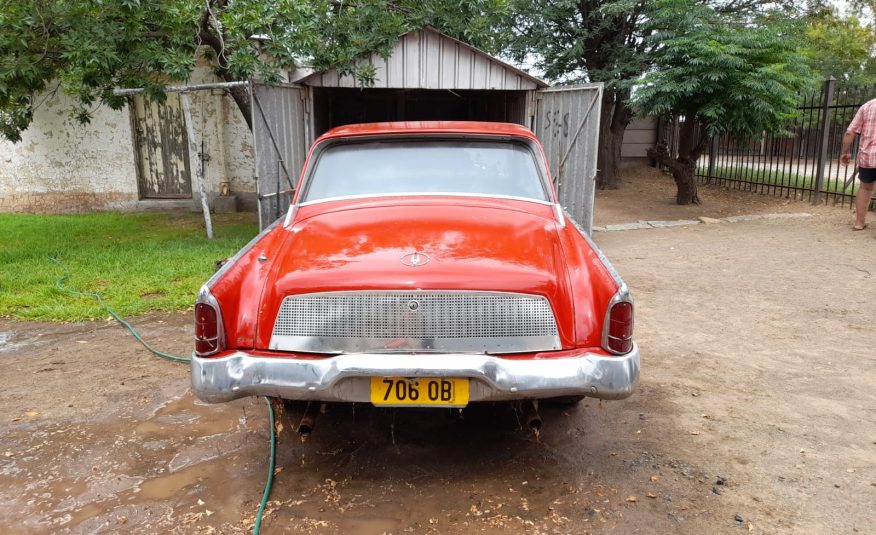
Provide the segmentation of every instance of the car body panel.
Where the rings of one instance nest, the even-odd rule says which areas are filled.
[[[377,136],[488,136],[528,141],[535,148],[552,202],[478,195],[376,195],[367,197],[330,199],[297,205],[297,192],[289,215],[264,232],[208,283],[207,290],[220,305],[226,346],[219,353],[204,358],[225,358],[233,354],[238,363],[242,351],[256,359],[271,358],[300,361],[334,357],[330,355],[268,351],[274,323],[283,299],[291,295],[325,292],[399,290],[497,291],[542,295],[550,301],[561,340],[562,350],[492,355],[511,360],[561,359],[585,356],[592,360],[613,355],[605,349],[603,328],[609,304],[626,287],[589,238],[553,204],[556,200],[540,146],[531,131],[519,125],[470,122],[418,122],[351,125],[331,130],[313,144],[299,182],[299,192],[314,154],[323,143]],[[413,266],[402,260],[416,252],[428,259]],[[636,349],[634,381],[638,378],[638,353]]]

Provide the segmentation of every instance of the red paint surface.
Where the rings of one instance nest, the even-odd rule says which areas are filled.
[[[553,308],[564,350],[594,348],[600,346],[605,309],[617,286],[589,244],[570,223],[561,228],[550,205],[524,201],[480,197],[410,196],[329,201],[300,207],[288,228],[278,225],[222,276],[211,289],[222,308],[228,348],[266,350],[280,303],[288,295],[313,292],[378,289],[389,290],[473,290],[529,293],[547,296]],[[513,136],[536,141],[534,135],[522,126],[496,123],[458,122],[419,122],[345,126],[329,131],[313,145],[338,137],[387,135],[460,134]],[[430,262],[413,268],[402,263],[400,258],[416,251],[429,255]],[[517,355],[513,358],[543,358],[569,356],[565,351]],[[257,260],[261,254],[268,258],[264,263]]]

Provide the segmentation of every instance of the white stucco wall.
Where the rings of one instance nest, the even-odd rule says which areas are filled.
[[[97,109],[90,124],[82,126],[72,118],[69,98],[60,93],[53,96],[42,95],[37,101],[46,100],[35,110],[33,124],[23,134],[22,139],[17,145],[4,140],[0,141],[0,211],[24,211],[57,212],[131,208],[137,201],[136,172],[128,110],[114,111],[104,106]]]
[[[139,200],[136,162],[129,107],[115,112],[104,105],[96,109],[91,123],[83,126],[71,118],[71,100],[60,92],[54,96],[41,95],[36,101],[46,100],[35,111],[33,123],[23,134],[20,143],[0,142],[0,211],[57,213],[102,210],[131,210],[188,207],[196,208],[198,186],[192,169],[192,186],[195,198],[190,201]],[[197,136],[205,135],[205,188],[210,199],[219,191],[221,182],[227,180],[243,208],[255,209],[254,154],[251,133],[233,99],[221,90],[196,92],[191,94],[193,127]],[[207,67],[196,69],[191,83],[215,82],[216,78]]]

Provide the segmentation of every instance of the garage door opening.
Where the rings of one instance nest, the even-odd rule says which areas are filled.
[[[351,124],[396,121],[482,121],[516,123],[530,128],[542,143],[560,203],[587,232],[591,225],[602,85],[596,84],[551,88],[544,82],[512,65],[429,27],[409,31],[400,37],[388,55],[374,53],[360,61],[373,67],[374,78],[368,87],[363,87],[353,74],[333,68],[315,72],[293,72],[287,84],[279,86],[256,86],[258,111],[253,120],[261,219],[263,227],[284,213],[288,206],[308,149],[315,139],[332,128]]]
[[[318,136],[332,128],[349,124],[391,121],[451,120],[510,122],[526,125],[526,105],[527,91],[396,89],[369,89],[314,87],[313,92],[313,108],[314,134]]]

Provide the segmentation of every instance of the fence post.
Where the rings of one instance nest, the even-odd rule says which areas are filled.
[[[709,143],[709,152],[708,154],[709,158],[707,174],[707,183],[711,184],[713,179],[715,175],[715,162],[717,151],[718,136],[712,136]]]
[[[818,156],[816,180],[813,200],[813,204],[819,204],[824,180],[824,172],[827,159],[828,144],[831,119],[831,107],[833,100],[835,88],[835,78],[831,76],[825,81],[822,108],[822,123],[820,143]]]

